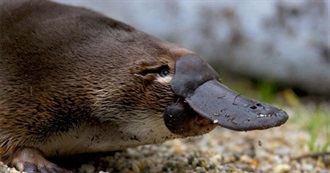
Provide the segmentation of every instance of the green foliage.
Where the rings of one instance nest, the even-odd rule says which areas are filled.
[[[315,152],[325,152],[329,146],[330,144],[330,129],[329,127],[330,123],[329,118],[330,120],[329,113],[327,116],[326,113],[319,108],[315,111],[314,115],[310,116],[313,118],[310,118],[310,123],[307,123],[307,128],[311,135],[311,138],[309,142],[309,147],[310,151]],[[326,140],[325,144],[321,145],[316,144],[317,138],[319,137],[320,131],[322,134],[322,131],[325,131],[325,136],[327,140]]]
[[[293,111],[295,115],[289,119],[291,125],[298,126],[302,129],[307,131],[309,133],[310,137],[308,141],[307,140],[307,145],[310,152],[325,152],[330,150],[330,112],[328,107],[329,105],[326,106],[322,105],[314,106],[310,105],[307,105],[303,106],[295,107]]]
[[[259,97],[262,101],[269,102],[273,102],[278,92],[278,85],[272,82],[268,81],[258,81],[256,87],[257,85],[257,91],[258,99]]]

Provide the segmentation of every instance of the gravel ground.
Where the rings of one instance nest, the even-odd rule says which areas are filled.
[[[212,173],[225,172],[234,172],[241,173],[246,172],[269,173],[284,173],[288,172],[293,173],[307,172],[316,173],[330,173],[330,152],[316,153],[310,153],[307,145],[311,134],[290,124],[286,124],[280,127],[262,131],[242,132],[231,131],[220,127],[208,134],[203,136],[186,139],[179,139],[166,142],[160,145],[149,145],[128,149],[122,152],[113,153],[106,156],[97,157],[90,161],[77,166],[74,172],[89,173],[100,172],[147,173],[170,172],[190,173],[193,172],[199,173],[206,172]],[[324,144],[329,140],[324,130],[319,133],[317,143]],[[17,172],[3,165],[0,164],[0,172],[9,173]]]

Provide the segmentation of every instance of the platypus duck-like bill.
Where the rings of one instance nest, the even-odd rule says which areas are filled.
[[[231,90],[220,82],[218,75],[209,65],[196,55],[187,55],[177,59],[175,66],[175,73],[170,85],[175,94],[180,97],[176,103],[167,107],[164,114],[165,123],[169,129],[175,132],[177,128],[176,118],[180,117],[181,120],[187,112],[192,112],[186,109],[191,109],[204,117],[223,127],[233,130],[239,131],[260,130],[282,125],[287,121],[288,115],[282,110],[277,108],[245,97]]]

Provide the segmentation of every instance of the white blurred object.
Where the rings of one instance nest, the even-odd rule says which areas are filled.
[[[142,1],[119,1],[54,0],[59,2],[93,9],[115,19],[122,21],[148,33],[155,35],[197,52],[215,66],[227,69],[237,73],[256,78],[265,79],[300,88],[313,93],[330,95],[330,28],[329,19],[330,1],[322,0],[302,0],[298,1],[290,0],[276,1],[278,0],[215,1],[152,1],[148,0]]]

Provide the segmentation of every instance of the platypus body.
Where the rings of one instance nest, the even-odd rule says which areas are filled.
[[[144,144],[159,143],[172,139],[205,134],[219,125],[230,129],[244,131],[269,128],[283,124],[289,118],[284,111],[244,97],[232,91],[221,83],[217,73],[195,53],[137,30],[132,27],[87,9],[63,5],[43,0],[2,0],[0,6],[0,161],[15,167],[20,171],[33,172],[68,172],[45,159],[48,157],[84,153],[112,151]]]

